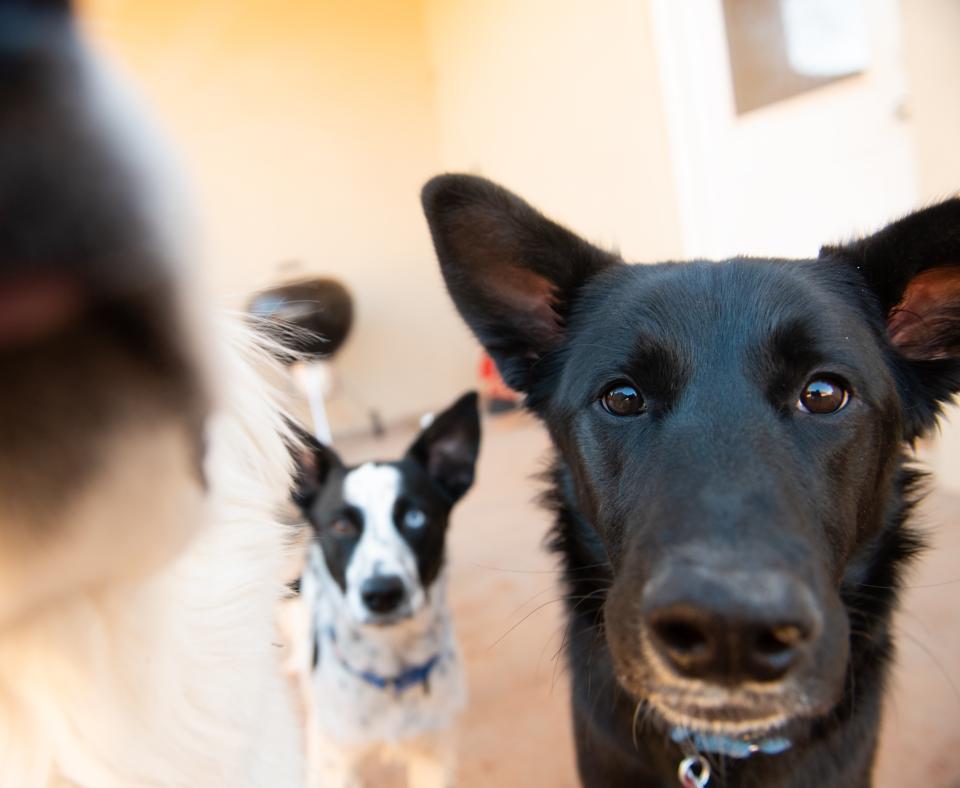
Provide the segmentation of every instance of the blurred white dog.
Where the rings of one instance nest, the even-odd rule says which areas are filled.
[[[274,617],[286,563],[287,533],[274,514],[291,482],[283,419],[257,369],[264,356],[242,329],[212,330],[201,325],[189,301],[178,236],[152,153],[144,154],[143,131],[132,128],[131,114],[78,40],[66,3],[49,0],[7,0],[0,5],[0,711],[0,786],[297,786],[304,780],[300,733],[288,687],[281,676]]]

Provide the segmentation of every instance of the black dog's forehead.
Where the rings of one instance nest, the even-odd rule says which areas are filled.
[[[571,318],[566,383],[588,395],[586,388],[639,368],[657,376],[675,376],[679,385],[693,373],[714,367],[728,375],[749,363],[789,356],[811,367],[821,363],[838,367],[849,376],[859,379],[858,370],[883,363],[879,342],[855,280],[844,268],[819,261],[737,259],[726,261],[623,266],[601,276],[586,288]]]

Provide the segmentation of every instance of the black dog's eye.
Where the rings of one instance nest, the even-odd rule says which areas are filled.
[[[622,417],[636,416],[642,413],[644,409],[644,401],[635,387],[630,384],[621,382],[610,386],[603,394],[600,399],[602,407],[609,413],[615,416]]]
[[[849,400],[849,391],[841,381],[830,377],[821,377],[811,380],[805,387],[798,398],[797,406],[800,410],[811,414],[822,415],[833,413],[843,409]]]

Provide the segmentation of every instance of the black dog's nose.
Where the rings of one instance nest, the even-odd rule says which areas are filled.
[[[735,684],[747,681],[770,682],[780,680],[802,660],[819,634],[821,617],[814,606],[812,595],[804,585],[785,573],[775,572],[713,574],[691,571],[688,567],[681,571],[661,573],[644,596],[644,624],[650,643],[670,669],[682,677],[725,684]]]
[[[393,575],[384,575],[370,578],[363,582],[361,589],[361,597],[364,604],[370,611],[379,614],[385,614],[394,611],[400,604],[405,596],[405,587],[400,577]]]

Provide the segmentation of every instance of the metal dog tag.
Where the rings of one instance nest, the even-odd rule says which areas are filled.
[[[710,767],[706,759],[699,755],[685,757],[680,763],[678,769],[678,777],[682,788],[704,788],[708,785],[710,778]]]

